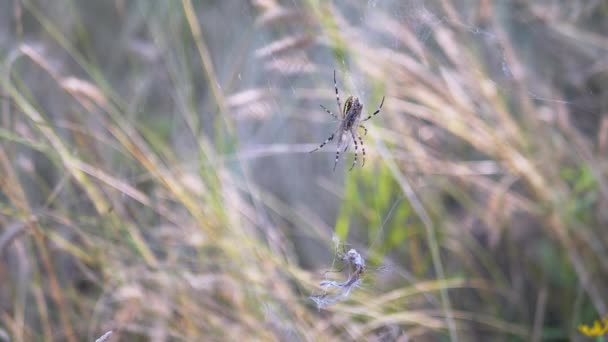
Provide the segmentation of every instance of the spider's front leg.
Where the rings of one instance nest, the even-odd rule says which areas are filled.
[[[384,95],[380,105],[376,111],[372,114],[370,115],[366,118],[360,121],[366,121],[370,119],[374,116],[378,114],[380,111],[383,105],[385,99]]]
[[[340,120],[337,115],[332,112],[328,109],[322,105],[320,105],[325,111],[333,117],[338,120]]]
[[[336,72],[334,68],[334,83],[335,91],[337,102],[338,107],[338,111],[339,113],[342,109],[339,96],[337,84],[336,79]]]

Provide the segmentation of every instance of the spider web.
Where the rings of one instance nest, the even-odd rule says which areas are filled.
[[[375,285],[379,277],[396,274],[409,282],[413,283],[417,280],[408,272],[399,268],[397,263],[385,257],[379,264],[368,264],[372,253],[374,253],[374,249],[379,247],[384,237],[384,228],[393,216],[394,211],[405,198],[403,197],[396,199],[382,221],[382,223],[369,247],[365,249],[360,246],[354,246],[346,242],[341,241],[339,237],[334,234],[332,238],[334,250],[334,255],[330,268],[323,272],[323,280],[319,283],[323,288],[322,293],[312,294],[309,298],[315,302],[319,310],[332,305],[339,301],[346,300],[355,289]],[[356,278],[349,286],[344,286],[349,280],[353,280],[352,276],[354,270],[352,262],[348,262],[344,257],[351,251],[353,251],[362,258],[365,268],[364,274]],[[427,296],[431,302],[437,303],[431,296]],[[343,277],[344,282],[339,282],[340,277]]]
[[[516,91],[510,82],[515,78],[525,75],[533,75],[532,79],[546,79],[560,73],[560,70],[540,71],[527,69],[521,70],[525,66],[515,65],[509,61],[508,54],[504,47],[504,38],[515,41],[513,48],[518,50],[518,45],[535,44],[533,39],[542,40],[538,38],[549,34],[537,25],[518,22],[515,25],[507,14],[515,10],[504,8],[498,27],[506,27],[505,32],[495,32],[491,26],[488,28],[473,24],[473,18],[462,18],[460,8],[451,8],[454,12],[447,16],[445,9],[441,9],[441,1],[415,0],[398,1],[384,0],[368,0],[362,12],[361,22],[367,27],[366,33],[375,34],[378,41],[387,38],[379,32],[385,32],[390,23],[383,23],[377,13],[387,15],[395,21],[409,28],[424,51],[436,57],[436,43],[433,36],[434,28],[443,25],[459,32],[460,37],[483,50],[485,66],[496,88],[507,94],[515,95]],[[593,109],[586,106],[578,99],[568,99],[566,94],[554,94],[554,89],[546,89],[542,82],[528,85],[525,95],[538,103],[558,103],[589,114]],[[579,13],[585,9],[583,5],[566,4],[560,7],[564,19],[575,16],[574,12]],[[543,69],[543,59],[533,55],[536,51],[532,48],[532,52],[513,51],[529,63],[538,59],[535,69]],[[388,45],[397,51],[404,47],[399,37],[393,36]],[[365,95],[364,83],[355,76],[350,81],[355,84],[354,88]],[[579,72],[573,65],[568,72],[573,73]],[[593,96],[593,90],[587,90],[587,96]],[[602,51],[601,47],[594,51],[597,55]],[[521,37],[534,37],[527,41]],[[558,68],[563,65],[558,63],[553,68]],[[507,7],[497,3],[496,7]]]

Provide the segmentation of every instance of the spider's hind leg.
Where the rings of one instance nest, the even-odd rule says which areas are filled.
[[[355,131],[353,128],[350,132],[353,140],[354,146],[354,158],[353,163],[349,171],[353,169],[357,162],[357,154],[358,146]]]
[[[347,140],[345,144],[343,145],[345,145],[343,150],[342,153],[345,153],[349,147],[350,145],[350,140]]]
[[[368,133],[368,131],[366,127],[360,124],[359,123],[358,128],[362,128],[364,131],[365,132],[364,135],[367,135]]]
[[[330,137],[325,140],[320,146],[309,152],[310,153],[314,152],[322,148],[328,143],[333,140],[335,133],[334,133],[330,135]]]
[[[333,169],[334,173],[339,159],[340,153],[340,147],[342,147],[338,144],[336,152],[335,161]]]
[[[362,136],[358,136],[359,141],[361,146],[362,154],[362,167],[363,167],[365,163],[365,159],[366,153],[362,138],[360,137]]]

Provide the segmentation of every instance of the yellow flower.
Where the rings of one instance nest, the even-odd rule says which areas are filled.
[[[605,318],[600,321],[598,320],[594,321],[594,323],[592,327],[583,324],[578,327],[579,331],[585,335],[591,337],[597,337],[602,336],[608,333],[608,318]]]

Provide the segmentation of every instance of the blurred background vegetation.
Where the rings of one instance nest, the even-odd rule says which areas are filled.
[[[608,315],[608,12],[606,1],[374,0],[365,1],[273,0],[233,1],[134,1],[4,0],[0,10],[0,341],[91,341],[112,329],[110,340],[378,340],[586,340],[577,327]],[[318,104],[336,111],[332,75],[335,68],[343,102],[350,93],[364,101],[364,115],[372,112],[386,95],[383,112],[368,123],[366,166],[349,171],[351,152],[332,173],[335,145],[309,155],[337,125]],[[309,297],[321,291],[319,284],[334,259],[333,235],[363,254],[369,266],[362,285],[343,301],[319,311]]]

